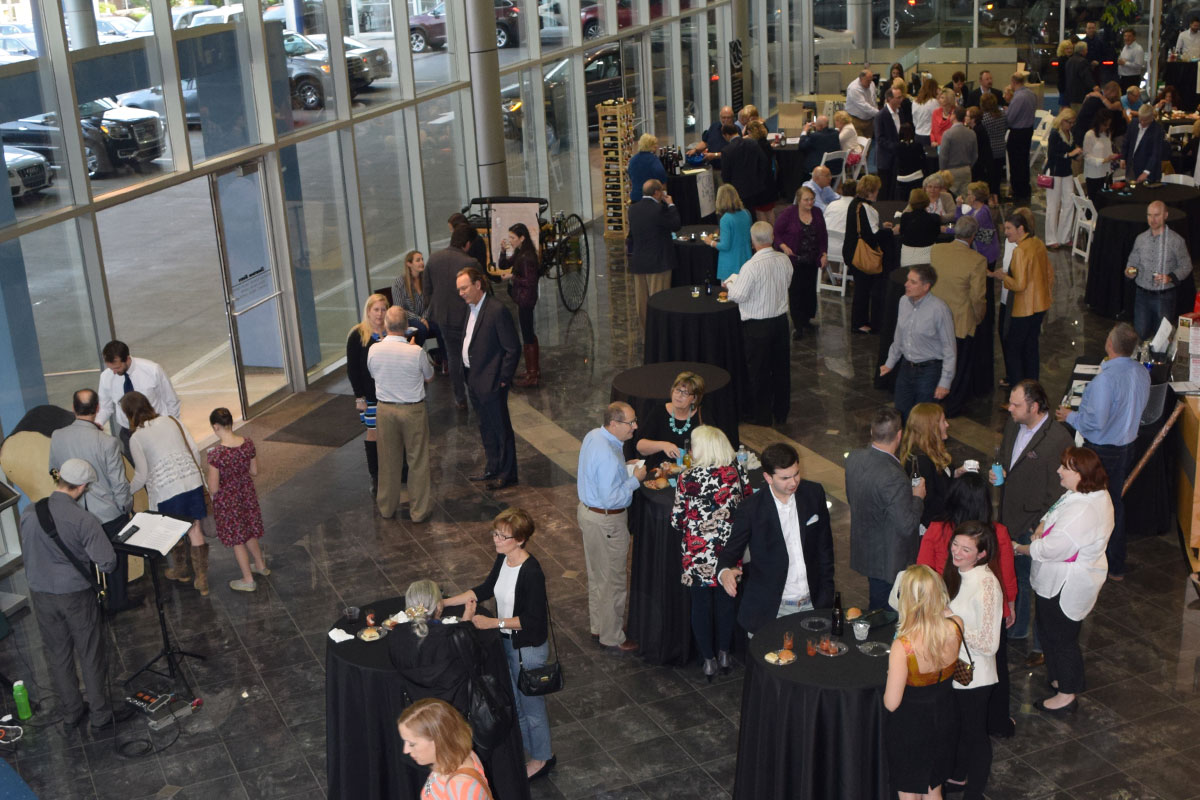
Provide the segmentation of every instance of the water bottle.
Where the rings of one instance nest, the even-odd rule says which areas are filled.
[[[32,718],[32,712],[29,700],[28,693],[23,681],[16,681],[13,686],[13,696],[15,704],[17,708],[18,718],[23,721]]]
[[[738,464],[744,471],[747,467],[748,461],[748,452],[745,445],[740,445],[737,454],[737,460]]]
[[[995,479],[994,486],[1000,486],[1004,484],[1004,471],[1000,461],[999,449],[995,453],[993,464],[991,466],[991,471]]]

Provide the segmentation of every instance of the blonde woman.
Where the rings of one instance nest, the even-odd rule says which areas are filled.
[[[899,618],[895,640],[891,647],[883,703],[889,713],[885,718],[885,743],[892,786],[903,800],[922,798],[942,798],[941,786],[950,775],[954,760],[956,716],[952,688],[952,679],[961,642],[962,620],[949,613],[949,600],[945,585],[933,568],[915,564],[904,571],[898,581],[898,604]]]
[[[745,204],[754,210],[755,221],[765,221],[773,226],[775,217],[775,202],[777,195],[773,180],[772,169],[774,157],[767,139],[767,129],[761,119],[755,118],[746,124],[744,138],[758,146],[763,154],[763,158],[759,162],[759,171],[754,180],[754,185],[760,187],[759,191],[750,193],[744,199]]]
[[[389,306],[388,299],[382,294],[374,293],[369,296],[364,305],[362,320],[350,330],[346,347],[346,369],[355,397],[356,407],[359,417],[367,432],[364,444],[373,498],[377,492],[378,476],[376,413],[377,400],[374,381],[367,367],[367,356],[369,348],[387,335],[384,326],[384,316]],[[420,255],[418,251],[411,251],[409,257],[413,254]]]
[[[833,126],[838,131],[839,141],[839,149],[848,151],[857,145],[857,132],[853,125],[851,116],[843,110],[835,112],[833,119]]]
[[[931,122],[931,144],[939,145],[945,131],[952,127],[955,121],[955,110],[957,106],[957,97],[953,90],[948,88],[943,88],[938,94],[939,108],[933,112]]]
[[[750,227],[753,221],[750,212],[746,210],[737,189],[732,184],[724,184],[716,191],[715,208],[719,216],[719,237],[715,239],[705,234],[703,241],[718,250],[717,273],[717,280],[722,281],[738,271],[751,257]]]
[[[931,143],[931,126],[933,114],[940,108],[938,83],[933,79],[926,77],[922,82],[920,91],[913,101],[912,113],[917,141],[925,148]]]
[[[1056,52],[1058,63],[1056,78],[1056,83],[1058,88],[1059,110],[1069,107],[1070,103],[1068,92],[1067,63],[1074,51],[1074,42],[1069,39],[1064,39],[1058,45]]]
[[[655,152],[658,147],[658,141],[656,137],[648,133],[642,135],[638,141],[638,152],[630,158],[627,167],[627,172],[629,177],[631,202],[635,203],[642,199],[642,187],[647,180],[656,179],[666,185],[668,178],[665,168]]]
[[[482,763],[472,749],[472,735],[470,725],[454,707],[444,701],[433,698],[426,698],[416,702],[405,710],[398,719],[398,729],[403,745],[403,752],[420,765],[429,767],[431,771],[421,791],[421,800],[491,800],[492,796]]]
[[[1072,131],[1076,118],[1076,112],[1069,108],[1061,110],[1055,119],[1048,138],[1046,172],[1053,180],[1053,185],[1046,189],[1046,220],[1045,225],[1046,245],[1049,250],[1056,250],[1071,241],[1074,209],[1070,199],[1074,190],[1072,161],[1081,157],[1083,149],[1075,144]]]

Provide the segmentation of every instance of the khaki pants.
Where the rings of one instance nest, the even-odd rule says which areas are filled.
[[[376,423],[378,432],[379,472],[377,502],[380,513],[386,518],[393,516],[401,503],[403,465],[401,460],[406,452],[409,471],[408,484],[411,501],[410,515],[413,522],[422,522],[431,515],[432,503],[429,464],[429,430],[426,403],[398,404],[379,401],[376,412]]]
[[[577,520],[581,530],[588,576],[589,619],[591,632],[599,635],[601,645],[615,646],[625,642],[623,627],[626,609],[627,591],[626,567],[630,537],[627,526],[628,512],[611,515],[598,514],[580,502],[577,511]]]
[[[946,187],[951,193],[953,197],[959,197],[965,194],[967,185],[971,182],[971,169],[968,165],[964,167],[955,167],[948,170],[953,177],[953,183],[951,187]]]
[[[873,119],[862,119],[852,116],[851,121],[858,135],[869,139],[873,138],[874,130],[874,124]]]
[[[632,276],[634,280],[636,306],[641,326],[644,332],[646,320],[648,298],[658,292],[670,288],[671,276],[670,270],[656,273],[644,274],[636,274]]]

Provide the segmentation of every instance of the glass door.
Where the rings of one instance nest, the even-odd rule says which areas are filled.
[[[268,233],[269,227],[260,161],[255,160],[209,176],[209,186],[216,227],[235,372],[243,415],[247,418],[290,391],[283,331],[282,299]]]

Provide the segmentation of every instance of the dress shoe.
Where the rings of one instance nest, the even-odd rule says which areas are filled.
[[[622,652],[631,652],[637,650],[639,646],[636,642],[627,639],[614,648]]]
[[[589,635],[591,640],[596,643],[599,643],[600,635],[596,633],[590,633]]]
[[[539,770],[529,776],[528,780],[531,781],[547,776],[552,769],[556,766],[556,756],[552,755]]]
[[[472,482],[484,482],[494,480],[497,476],[497,474],[488,472],[481,473],[469,476],[468,480]]]
[[[1040,666],[1045,663],[1045,655],[1041,652],[1033,651],[1027,658],[1024,663],[1024,666],[1028,668],[1032,668]]]
[[[1108,580],[1116,582],[1122,582],[1125,578],[1124,574],[1110,573],[1109,572],[1107,576]]]
[[[732,660],[730,654],[726,651],[718,651],[717,660],[721,673],[726,675],[731,673],[732,669]]]
[[[1049,708],[1045,706],[1044,701],[1036,701],[1033,706],[1041,711],[1052,715],[1063,716],[1074,714],[1078,709],[1078,703],[1077,699],[1073,699],[1069,704],[1059,708]]]
[[[489,491],[494,491],[513,486],[518,484],[518,480],[514,478],[502,479],[497,478],[485,484],[485,488]]]
[[[709,683],[711,683],[718,671],[717,658],[703,659],[703,673]]]

